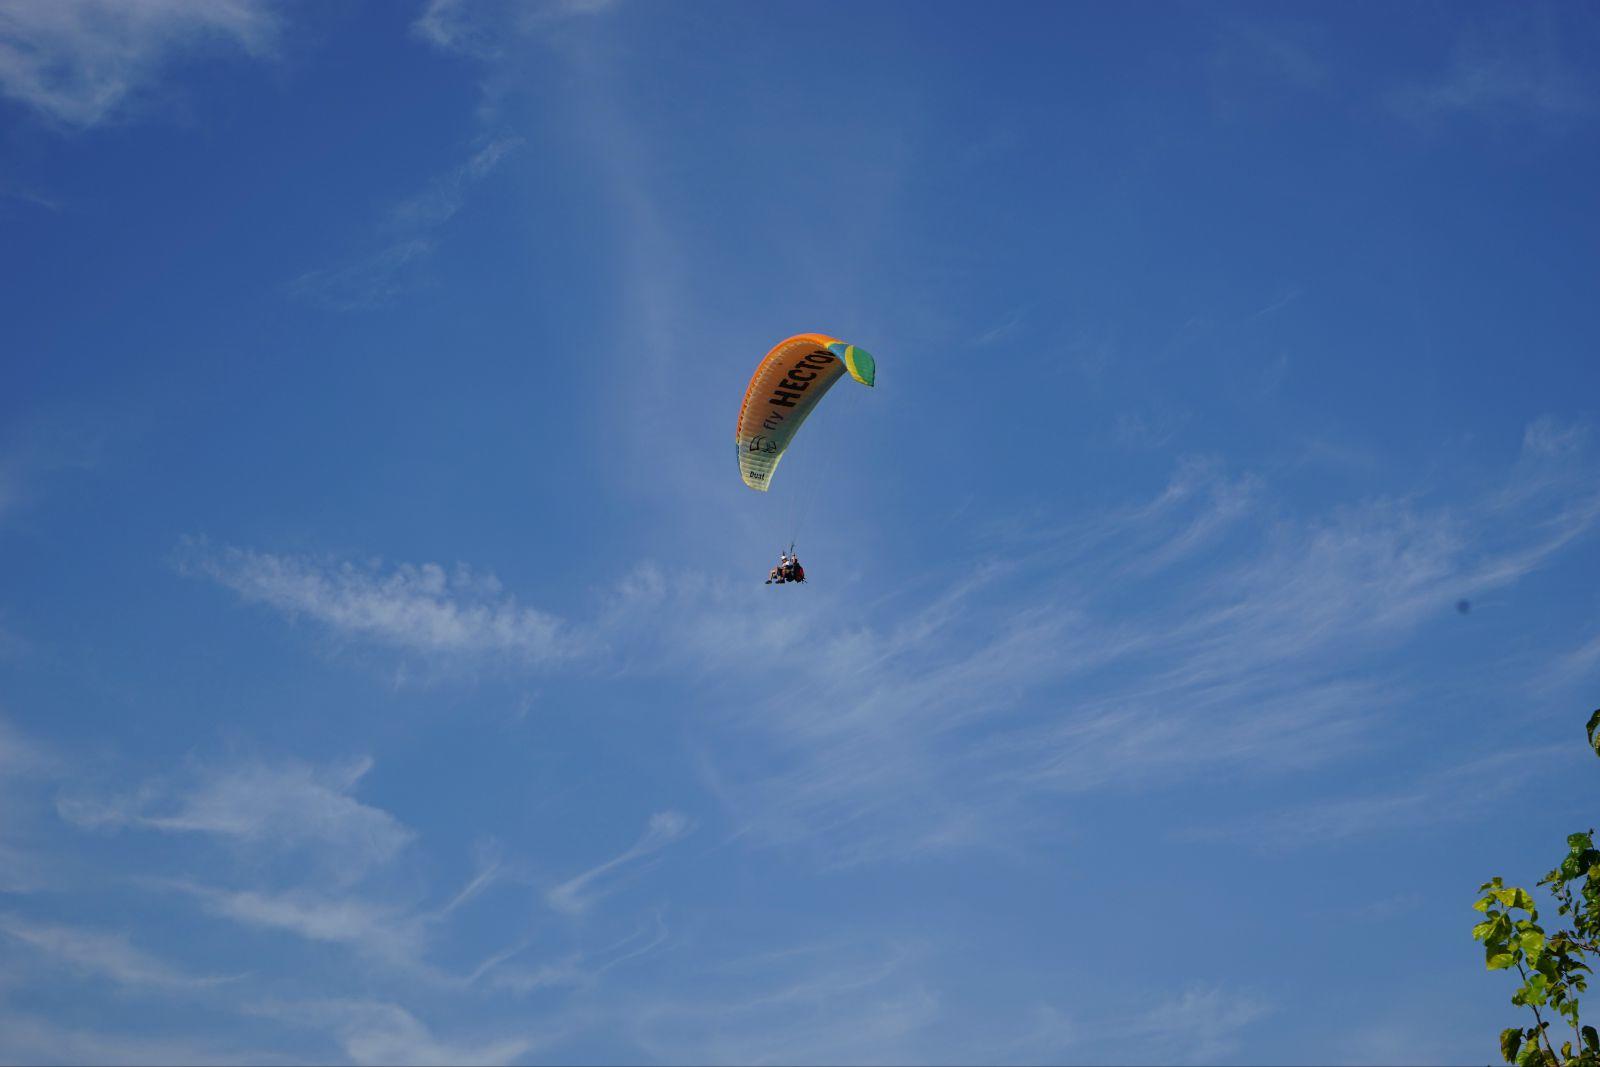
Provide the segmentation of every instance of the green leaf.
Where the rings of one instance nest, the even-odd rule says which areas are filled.
[[[1581,1031],[1583,1040],[1585,1047],[1600,1054],[1600,1031],[1598,1031],[1592,1026],[1584,1026]]]
[[[1590,743],[1597,756],[1600,756],[1600,736],[1597,736],[1597,730],[1600,730],[1600,709],[1597,709],[1589,718],[1586,725],[1586,733]]]
[[[1514,954],[1503,952],[1496,952],[1491,945],[1486,954],[1486,967],[1491,970],[1502,969],[1507,969],[1514,965],[1516,958]]]
[[[1495,923],[1491,920],[1486,920],[1475,925],[1472,929],[1472,938],[1481,940],[1489,936],[1489,932],[1494,929]]]
[[[1520,909],[1531,913],[1535,912],[1535,907],[1532,897],[1521,887],[1497,888],[1490,895],[1503,906],[1509,909]]]
[[[1519,1029],[1514,1027],[1503,1030],[1500,1035],[1500,1047],[1505,1063],[1514,1064],[1524,1036]]]

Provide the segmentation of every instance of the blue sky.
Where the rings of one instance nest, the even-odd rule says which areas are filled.
[[[1600,677],[1595,308],[1600,300],[1600,20],[1581,4],[1431,6],[508,3],[6,0],[0,10],[0,1060],[38,1062],[1487,1062],[1515,1012],[1469,936],[1474,888],[1492,874],[1531,884],[1594,814],[1595,778],[1581,732]],[[878,357],[878,388],[838,387],[804,430],[767,496],[741,486],[730,442],[741,389],[770,344],[802,330],[841,336]],[[760,578],[793,535],[813,581],[774,591]]]

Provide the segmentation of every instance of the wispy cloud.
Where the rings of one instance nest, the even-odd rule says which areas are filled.
[[[1027,304],[1015,308],[1005,314],[1000,320],[973,339],[971,343],[978,348],[995,344],[1015,334],[1022,326],[1030,309]]]
[[[1222,535],[1257,512],[1264,487],[1262,480],[1252,475],[1231,478],[1215,463],[1190,459],[1182,462],[1163,495],[1162,503],[1175,503],[1192,494],[1199,494],[1198,504],[1180,527],[1165,534],[1163,543],[1148,548],[1132,569],[1144,573],[1156,573],[1192,557],[1197,551],[1210,546]]]
[[[469,903],[482,894],[501,876],[504,861],[496,854],[482,862],[477,872],[447,903],[438,913],[442,916],[446,916]]]
[[[436,1038],[428,1027],[413,1014],[399,1005],[380,1001],[331,999],[260,1004],[256,1013],[299,1026],[310,1026],[331,1031],[350,1060],[361,1065],[419,1065],[430,1064],[499,1065],[518,1060],[542,1042],[536,1038],[520,1036],[477,1041],[446,1041]]]
[[[1305,293],[1299,286],[1290,286],[1280,297],[1246,316],[1244,322],[1251,322],[1274,315],[1278,311],[1298,300]]]
[[[506,155],[521,145],[521,138],[502,137],[491,141],[479,148],[462,164],[438,177],[422,192],[401,202],[392,211],[391,224],[398,229],[429,229],[445,224],[459,212],[472,185],[489,175]]]
[[[687,817],[677,811],[663,811],[651,816],[646,831],[631,847],[614,857],[556,886],[546,894],[546,901],[553,909],[569,914],[580,914],[590,906],[595,892],[593,888],[596,882],[615,876],[619,870],[659,851],[682,838],[692,830],[692,824]]]
[[[490,29],[478,14],[485,5],[467,0],[429,0],[424,9],[412,25],[412,32],[418,37],[443,50],[476,56],[493,55],[502,39]]]
[[[430,956],[460,930],[462,911],[499,882],[530,888],[535,882],[492,843],[480,846],[477,870],[439,906],[423,906],[417,881],[393,861],[415,843],[415,834],[389,813],[362,803],[351,794],[373,765],[364,759],[345,764],[313,765],[294,760],[203,762],[185,774],[153,780],[127,795],[91,800],[81,793],[57,798],[57,812],[70,823],[89,830],[132,829],[215,842],[230,848],[237,862],[230,868],[194,852],[188,870],[204,869],[197,878],[169,858],[160,876],[133,876],[132,882],[152,892],[187,898],[204,912],[237,925],[347,949],[352,965],[398,990],[465,991],[475,986],[523,996],[539,989],[590,987],[607,971],[655,950],[668,936],[660,918],[599,949],[581,945],[530,963],[513,963],[539,942],[524,929],[467,970],[438,965]],[[213,979],[190,978],[133,949],[122,939],[0,915],[0,932],[89,970],[167,990],[213,983]],[[567,914],[586,913],[625,868],[632,868],[691,831],[687,817],[668,810],[652,817],[644,834],[627,851],[549,891],[548,903]],[[31,761],[25,745],[0,745],[0,770]],[[589,931],[612,932],[616,925],[605,915],[590,917]]]
[[[1526,427],[1523,439],[1523,450],[1526,455],[1537,458],[1560,458],[1576,455],[1584,449],[1590,437],[1590,428],[1587,423],[1564,421],[1555,416],[1546,414],[1535,419]]]
[[[1411,696],[1405,671],[1384,659],[1433,620],[1453,620],[1456,600],[1509,586],[1544,565],[1600,522],[1600,495],[1582,475],[1581,440],[1558,423],[1535,422],[1524,454],[1498,489],[1457,507],[1426,507],[1408,496],[1367,501],[1298,516],[1265,478],[1187,459],[1153,498],[999,544],[994,557],[933,591],[909,586],[875,607],[822,589],[780,614],[747,590],[703,575],[641,567],[590,620],[571,624],[520,606],[491,579],[429,566],[384,570],[199,546],[184,566],[291,616],[307,616],[339,635],[419,652],[497,656],[520,664],[549,664],[607,644],[631,649],[627,670],[681,683],[709,708],[727,708],[728,745],[704,761],[705,781],[755,840],[818,843],[839,863],[962,847],[999,847],[1041,797],[1182,782],[1217,773],[1267,776],[1341,758],[1380,739],[1385,708]],[[549,892],[552,907],[580,912],[593,884],[671,838],[664,823],[623,854]],[[768,657],[797,646],[808,650],[805,684],[773,685]]]
[[[693,265],[714,254],[722,269],[774,276],[798,307],[827,308],[836,329],[848,319],[885,314],[863,295],[863,283],[886,268],[876,254],[884,253],[894,199],[911,173],[909,140],[898,118],[852,116],[848,123],[814,131],[854,164],[835,175],[848,193],[835,194],[837,182],[809,183],[762,203],[817,196],[829,202],[830,256],[768,258],[755,252],[795,228],[766,213],[751,217],[741,247],[709,248],[703,231],[688,232],[674,185],[704,161],[688,157],[669,167],[684,145],[659,138],[661,124],[648,120],[650,89],[632,75],[605,12],[624,5],[597,2],[477,3],[435,0],[416,23],[415,32],[432,44],[481,63],[486,96],[494,106],[545,81],[552,67],[562,72],[559,98],[596,178],[594,193],[615,222],[600,239],[610,243],[615,262],[614,309],[593,342],[626,357],[595,367],[603,374],[637,373],[637,360],[663,364],[669,357],[650,339],[693,332],[708,350],[748,351],[763,337],[730,318],[726,304],[715,315],[697,299],[707,276]],[[608,464],[608,472],[641,497],[670,498],[675,506],[720,498],[721,479],[708,476],[705,465],[684,458],[702,454],[701,436],[714,400],[703,390],[677,388],[667,376],[672,402],[645,406],[612,436],[611,447],[649,458],[648,462]],[[788,144],[760,133],[743,150],[782,159]],[[545,113],[553,101],[542,86],[533,106]],[[806,209],[780,206],[779,217]]]
[[[481,59],[492,59],[501,55],[508,42],[517,35],[575,17],[597,14],[617,6],[617,0],[429,0],[411,27],[417,37],[443,50]]]
[[[1325,88],[1330,80],[1328,63],[1319,54],[1323,45],[1310,24],[1283,19],[1248,19],[1229,16],[1220,22],[1215,45],[1207,61],[1213,105],[1225,114],[1256,111],[1265,107],[1281,106],[1286,94],[1315,92]]]
[[[1431,79],[1397,88],[1389,97],[1390,106],[1402,117],[1418,122],[1460,116],[1494,120],[1572,120],[1593,118],[1600,110],[1600,95],[1593,80],[1580,65],[1568,60],[1561,35],[1548,25],[1510,8],[1502,25],[1466,31],[1456,45],[1449,69]]]
[[[425,264],[437,246],[436,234],[461,210],[472,187],[488,176],[505,156],[521,144],[519,137],[497,137],[480,146],[462,163],[433,179],[425,189],[395,205],[382,228],[391,238],[376,250],[340,266],[308,271],[288,283],[291,296],[334,311],[360,311],[384,306],[423,283]]]
[[[939,995],[918,978],[914,949],[868,941],[847,947],[832,945],[735,961],[716,973],[682,974],[675,994],[643,1002],[628,1012],[627,1026],[635,1041],[650,1056],[672,1062],[731,1063],[735,1064],[936,1062],[949,1058],[952,1050],[936,1046],[931,1035],[942,1016]]]
[[[1255,997],[1212,987],[1204,987],[1189,990],[1174,998],[1152,1005],[1148,1011],[1130,1022],[1126,1031],[1141,1048],[1139,1058],[1144,1062],[1209,1063],[1224,1061],[1238,1051],[1243,1031],[1270,1013],[1269,1004]]]
[[[1161,448],[1173,440],[1189,421],[1191,413],[1169,404],[1157,403],[1142,411],[1129,411],[1119,414],[1114,425],[1113,440],[1122,447],[1139,450],[1153,450]]]
[[[31,921],[17,915],[0,913],[0,932],[29,947],[50,961],[83,973],[106,978],[121,985],[137,989],[196,989],[214,986],[229,979],[188,974],[133,946],[125,935]]]
[[[0,8],[0,92],[64,127],[91,127],[123,111],[177,54],[205,51],[240,51],[258,58],[271,52],[278,36],[278,19],[263,0],[141,0],[135,4],[110,0],[13,0]]]
[[[384,306],[421,285],[424,277],[422,269],[435,247],[433,240],[419,236],[398,240],[352,262],[336,267],[308,271],[289,282],[288,291],[292,297],[329,310],[342,311],[362,311]]]
[[[1600,631],[1560,656],[1542,683],[1546,688],[1572,685],[1586,681],[1600,674]]]
[[[1481,1026],[1481,1009],[1468,999],[1441,989],[1421,989],[1416,996],[1398,998],[1364,1018],[1341,1019],[1340,1036],[1326,1044],[1326,1060],[1346,1064],[1380,1067],[1427,1067],[1438,1064],[1491,1062],[1500,1053],[1494,1032]],[[1419,1027],[1416,1020],[1421,1016],[1437,1020],[1436,1026]]]
[[[1148,1006],[1135,1011],[1111,1009],[1098,1012],[1088,1021],[1052,1005],[1039,1005],[1034,1011],[1032,1024],[1021,1029],[1012,1040],[1001,1044],[998,1061],[1028,1063],[1074,1061],[1113,1063],[1204,1063],[1227,1062],[1236,1055],[1245,1032],[1272,1012],[1271,1004],[1255,996],[1210,985],[1199,985],[1176,995],[1147,999]]]
[[[0,718],[0,892],[23,893],[39,890],[51,884],[52,863],[33,833],[35,820],[31,817],[38,798],[32,794],[57,771],[56,759],[14,729],[4,718]]]
[[[657,913],[649,924],[643,925],[620,939],[597,949],[572,951],[533,965],[509,962],[525,953],[531,947],[526,943],[514,946],[486,959],[465,978],[466,985],[477,984],[522,995],[560,987],[593,989],[607,972],[653,953],[669,941],[670,933],[661,915]]]
[[[34,743],[26,739],[4,719],[0,717],[0,772],[8,781],[26,775],[38,774],[48,769],[54,761]]]
[[[23,893],[36,891],[50,884],[50,863],[36,852],[0,839],[0,892],[11,893]]]
[[[62,207],[62,202],[34,191],[11,184],[0,178],[0,198],[13,200],[51,211],[59,211]]]
[[[1008,559],[949,582],[939,597],[911,610],[899,602],[890,625],[856,605],[833,605],[822,592],[780,624],[743,614],[741,598],[665,583],[663,612],[686,623],[671,633],[681,662],[714,663],[730,698],[747,710],[752,745],[737,762],[706,762],[707,782],[740,826],[772,841],[811,839],[842,861],[1001,842],[1037,798],[1053,793],[1175,785],[1228,768],[1230,779],[1286,773],[1383,743],[1383,710],[1412,696],[1413,680],[1387,656],[1430,623],[1453,624],[1456,599],[1506,587],[1547,564],[1600,521],[1600,493],[1569,467],[1540,466],[1535,458],[1511,471],[1517,506],[1507,507],[1502,488],[1456,508],[1427,508],[1408,498],[1377,499],[1297,518],[1263,478],[1230,475],[1217,464],[1185,463],[1157,497],[1009,547]],[[728,648],[807,649],[805,684],[761,686],[761,655],[749,671],[718,655]]]
[[[293,618],[307,618],[336,636],[435,657],[499,657],[526,664],[544,664],[571,658],[583,652],[585,638],[556,616],[522,605],[504,592],[496,578],[459,566],[450,573],[437,564],[403,565],[392,568],[276,555],[231,547],[216,550],[203,542],[187,541],[181,549],[179,565],[182,573],[212,579],[249,602],[266,605]]]
[[[1234,835],[1259,845],[1276,848],[1320,847],[1358,837],[1408,831],[1474,818],[1491,808],[1551,764],[1574,756],[1571,746],[1553,746],[1499,753],[1423,774],[1399,786],[1292,806],[1227,827],[1212,827],[1189,832],[1198,839]]]
[[[37,494],[37,484],[47,476],[64,471],[94,469],[103,457],[110,437],[105,416],[66,407],[34,413],[15,420],[0,442],[0,525],[22,512]]]
[[[343,765],[317,767],[301,763],[221,765],[200,768],[188,784],[149,783],[132,796],[105,800],[66,797],[58,802],[59,813],[68,821],[87,828],[134,827],[172,833],[197,833],[228,839],[255,850],[286,851],[314,850],[346,880],[357,878],[373,866],[389,861],[414,838],[411,832],[387,812],[362,804],[350,794],[373,765],[369,758]]]
[[[224,1046],[189,1037],[161,1038],[142,1033],[108,1031],[72,1027],[25,1014],[0,1010],[0,1060],[22,1063],[88,1063],[114,1065],[168,1064],[201,1067],[209,1065],[254,1065],[299,1063],[299,1058],[265,1050]]]
[[[421,957],[426,935],[420,918],[408,910],[349,896],[331,897],[308,891],[275,892],[251,890],[230,890],[183,881],[152,881],[152,888],[175,890],[193,898],[212,914],[250,926],[290,933],[307,940],[351,946],[372,959],[394,964],[415,964]]]
[[[1496,115],[1523,109],[1538,114],[1560,117],[1585,117],[1594,113],[1596,107],[1594,98],[1583,85],[1562,72],[1523,67],[1502,59],[1463,59],[1443,80],[1397,93],[1393,99],[1395,107],[1405,116],[1416,119],[1455,114]]]

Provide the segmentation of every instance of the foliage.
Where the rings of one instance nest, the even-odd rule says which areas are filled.
[[[1592,830],[1567,837],[1568,855],[1537,884],[1548,888],[1557,904],[1557,914],[1568,918],[1571,927],[1546,935],[1532,896],[1522,888],[1505,886],[1498,875],[1479,888],[1484,895],[1473,905],[1485,918],[1473,927],[1472,936],[1483,943],[1488,970],[1515,970],[1523,982],[1513,994],[1512,1004],[1532,1010],[1535,1026],[1506,1028],[1499,1037],[1505,1062],[1523,1067],[1600,1067],[1600,1033],[1579,1021],[1579,996],[1586,991],[1590,966],[1584,961],[1592,954],[1600,957],[1600,856]],[[1586,726],[1590,746],[1600,757],[1600,710],[1593,712]],[[1552,1021],[1573,1034],[1557,1047],[1551,1032]]]

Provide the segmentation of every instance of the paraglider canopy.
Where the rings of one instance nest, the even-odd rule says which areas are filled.
[[[736,434],[741,478],[750,488],[766,492],[782,457],[802,423],[835,382],[847,374],[869,388],[875,384],[875,362],[869,352],[822,334],[799,334],[780,342],[761,360],[747,388],[740,411]]]

